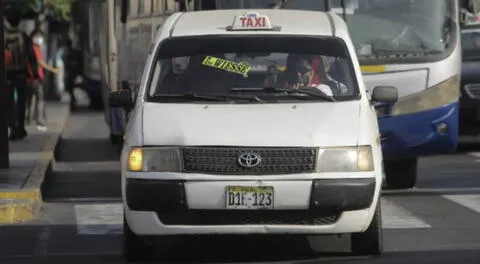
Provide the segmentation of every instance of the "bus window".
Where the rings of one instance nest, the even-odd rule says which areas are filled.
[[[174,0],[165,0],[165,8],[164,12],[168,13],[172,13],[176,11],[175,10],[176,4]]]
[[[98,25],[100,22],[101,16],[100,11],[101,13],[101,7],[99,3],[91,3],[88,10],[88,28],[89,26],[88,35],[88,49],[89,53],[94,54],[99,52],[99,36],[100,34]]]
[[[140,15],[144,15],[145,13],[145,0],[138,0],[138,8],[137,12],[138,10],[137,14]]]
[[[217,0],[216,3],[217,9],[233,9],[254,8],[271,8],[275,6],[275,5],[279,3],[279,1],[275,0],[242,0],[238,1],[226,0]]]

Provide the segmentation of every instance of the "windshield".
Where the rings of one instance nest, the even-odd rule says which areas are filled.
[[[443,54],[449,51],[455,39],[453,33],[456,28],[453,19],[455,15],[455,1],[449,0],[345,0],[346,11],[345,18],[350,30],[351,37],[356,49],[361,63],[375,63],[381,60],[407,60],[423,58]],[[325,11],[325,2],[316,0],[289,0],[281,7],[285,9],[312,10]],[[332,0],[334,11],[342,14],[341,0]]]
[[[252,102],[323,101],[328,102],[342,100],[351,100],[358,97],[358,88],[351,61],[343,41],[336,38],[319,39],[306,37],[252,36],[231,36],[225,37],[213,36],[211,37],[195,37],[166,39],[160,46],[154,62],[147,98],[152,101],[206,101]]]
[[[271,8],[275,6],[278,2],[278,0],[216,0],[215,3],[217,8],[220,9],[244,9],[255,8],[259,9],[264,8]]]
[[[480,29],[476,30],[467,30],[463,31],[461,35],[462,53],[462,59],[465,60],[470,60],[474,59],[476,60],[480,59]]]

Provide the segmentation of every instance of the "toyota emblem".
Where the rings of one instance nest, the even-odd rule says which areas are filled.
[[[244,153],[240,155],[238,159],[238,163],[243,167],[247,168],[251,168],[255,167],[259,165],[261,161],[261,156],[257,154],[253,153]]]

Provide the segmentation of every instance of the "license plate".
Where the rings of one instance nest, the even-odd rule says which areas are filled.
[[[255,187],[243,186],[227,186],[226,191],[226,209],[242,209],[246,210],[265,209],[273,209],[274,205],[274,188],[270,186]]]

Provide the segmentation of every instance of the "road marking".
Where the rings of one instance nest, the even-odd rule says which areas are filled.
[[[469,152],[471,153],[467,153],[467,155],[478,158],[480,158],[480,152]]]
[[[431,228],[431,226],[405,209],[396,205],[384,198],[381,199],[382,211],[382,220],[384,229],[412,229]]]
[[[445,195],[441,196],[462,206],[474,211],[478,213],[480,213],[480,195],[472,194],[468,195]]]
[[[480,193],[480,187],[470,187],[448,188],[415,188],[410,189],[394,190],[382,190],[382,196],[408,195],[426,195],[459,194],[465,194]]]
[[[111,203],[107,204],[76,204],[75,209],[77,229],[77,233],[81,235],[98,235],[117,234],[121,234],[123,230],[123,205],[120,203]]]
[[[28,161],[45,160],[49,160],[53,154],[53,152],[51,151],[45,151],[41,152],[11,152],[9,153],[10,157],[11,160],[20,161]]]
[[[78,235],[102,235],[121,234],[123,231],[123,207],[122,203],[107,203],[103,204],[76,204],[75,207],[77,230]],[[382,198],[382,213],[383,229],[412,229],[431,228],[431,226],[402,207],[398,206],[384,198]],[[478,210],[480,210],[480,204],[478,204]]]
[[[113,203],[117,204],[122,202],[122,198],[112,197],[111,198],[105,197],[90,197],[80,198],[82,197],[76,198],[70,198],[66,197],[68,198],[50,198],[49,197],[48,202],[57,203],[75,203],[79,204],[84,203]]]

